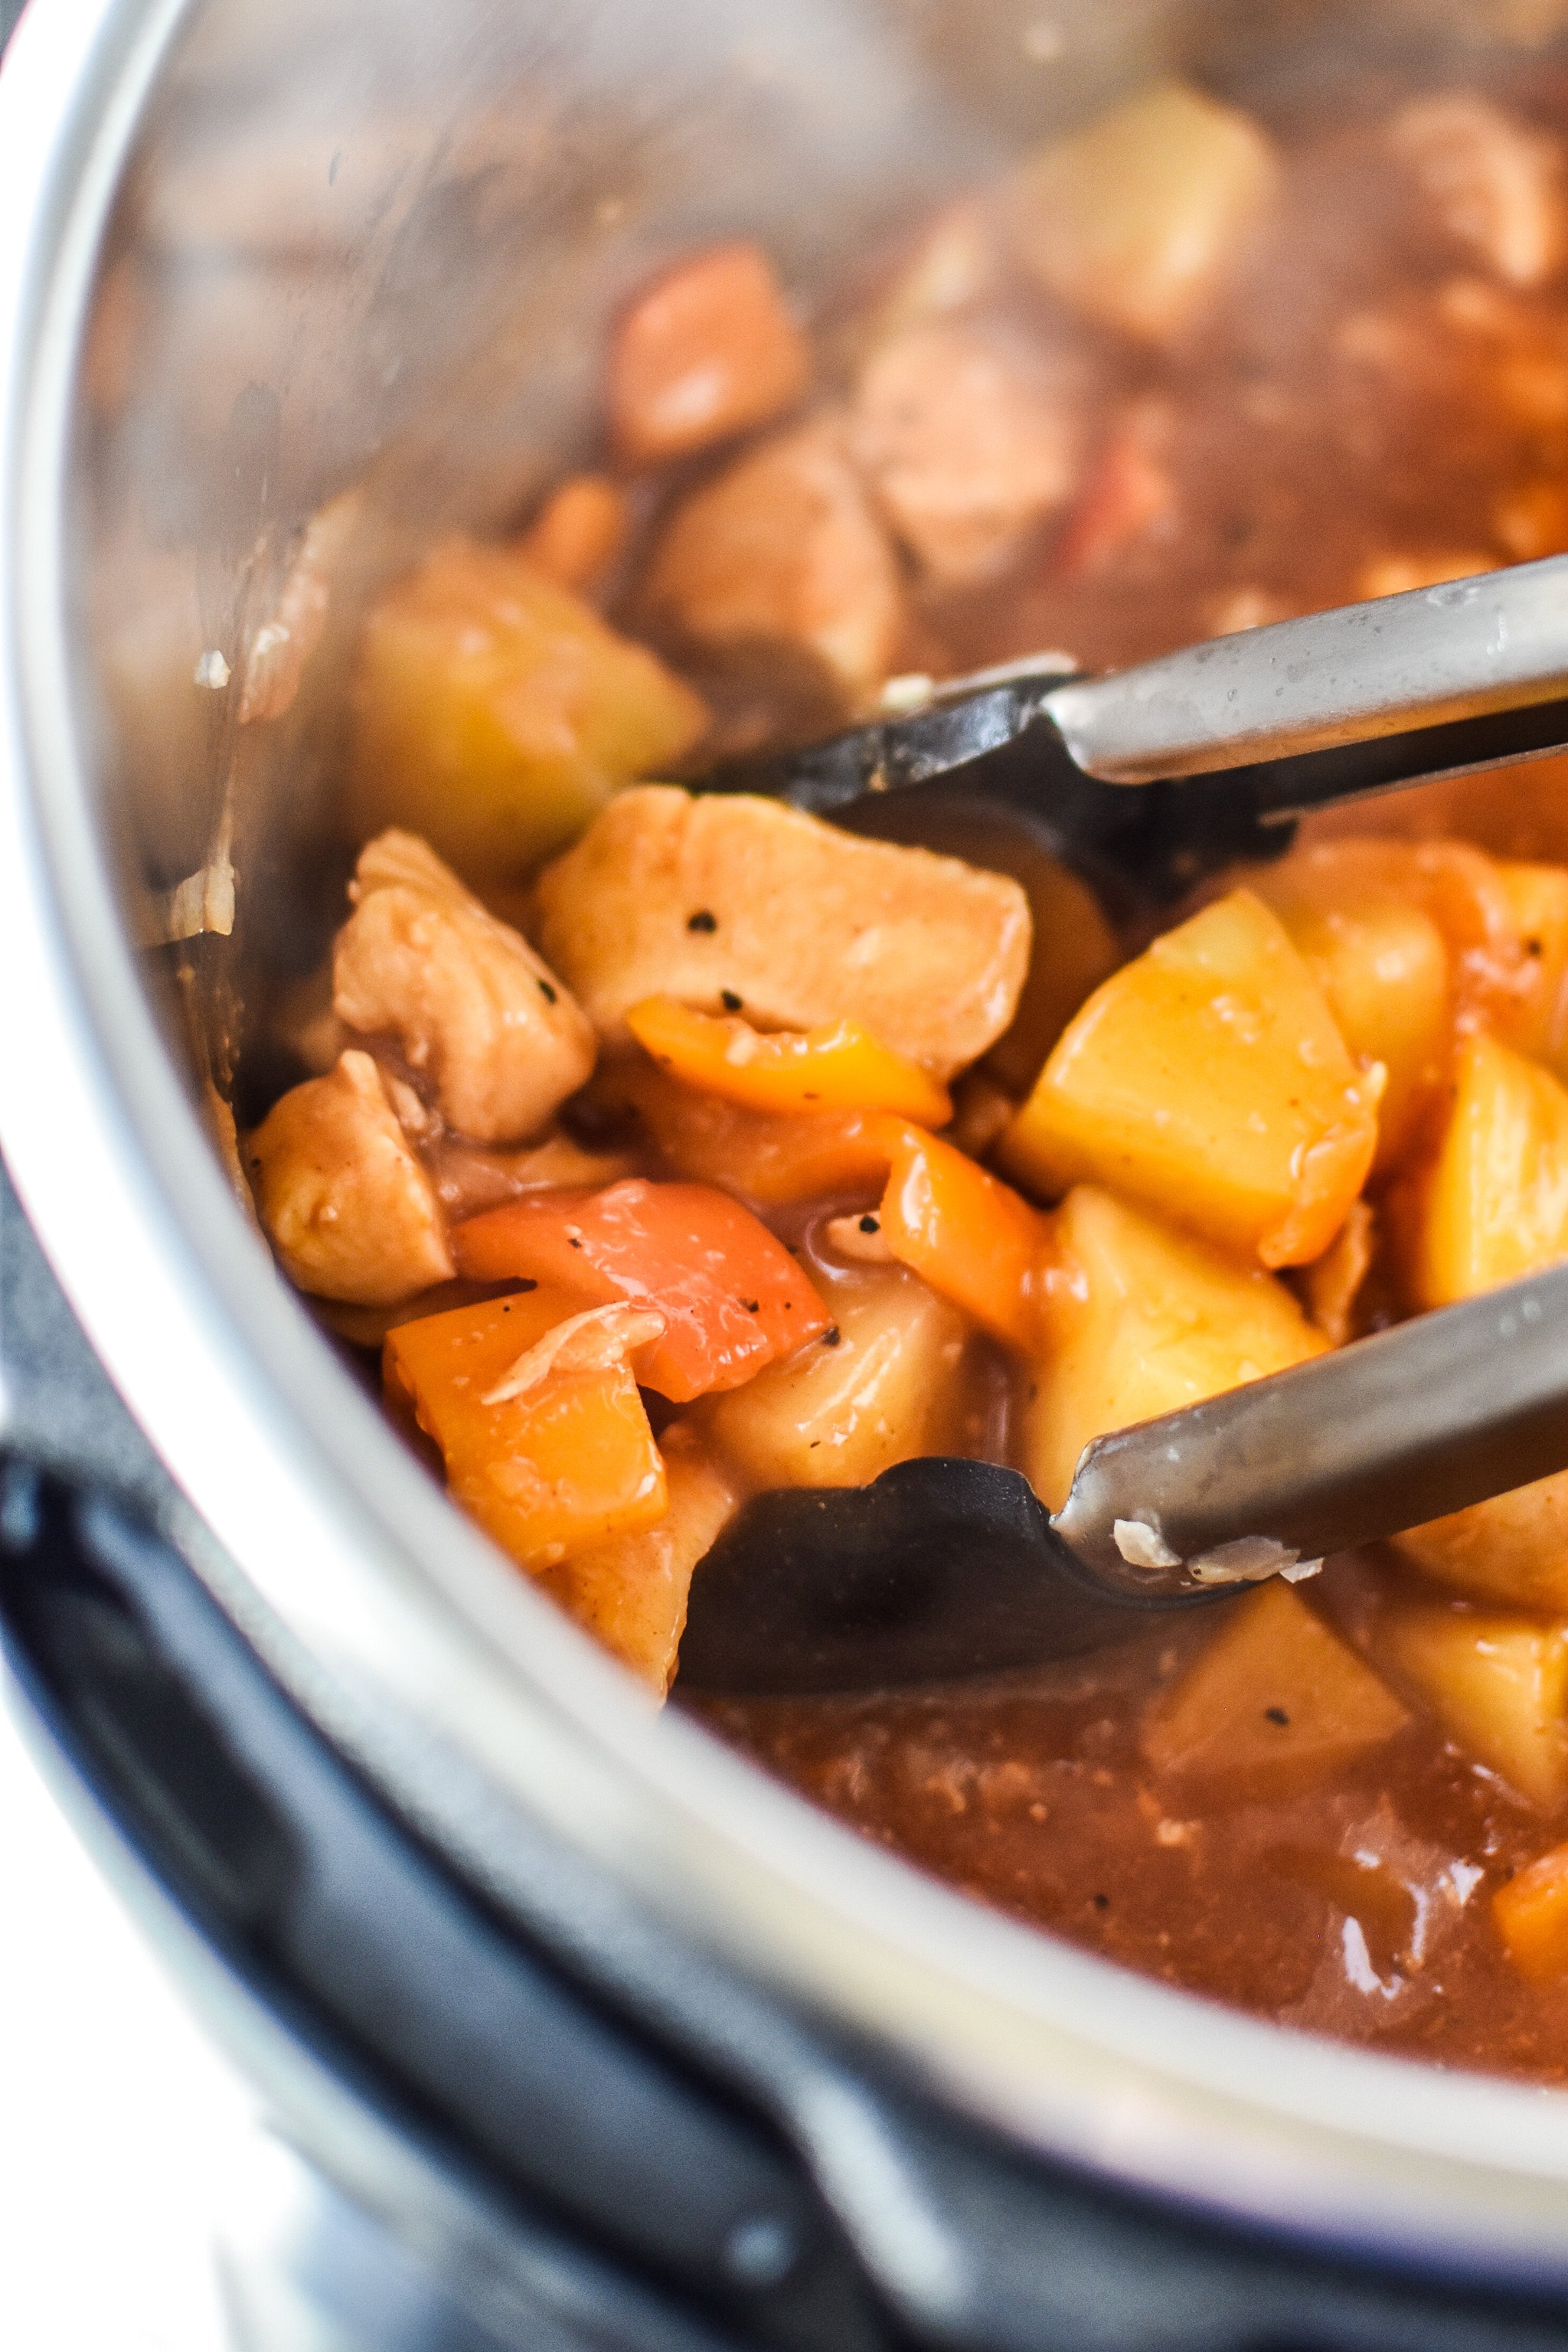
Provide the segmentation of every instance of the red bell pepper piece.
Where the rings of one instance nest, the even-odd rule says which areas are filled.
[[[677,1402],[741,1385],[769,1363],[826,1330],[830,1319],[809,1279],[787,1251],[751,1212],[725,1194],[706,1185],[633,1179],[595,1192],[559,1192],[518,1200],[460,1224],[451,1240],[462,1273],[479,1279],[527,1278],[568,1286],[594,1305],[621,1299],[655,1306],[667,1318],[666,1334],[639,1349],[633,1360],[639,1382]]]

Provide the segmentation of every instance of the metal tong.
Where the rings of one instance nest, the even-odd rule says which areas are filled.
[[[1327,1553],[1383,1538],[1568,1466],[1568,1264],[1090,1444],[1061,1511],[1049,1517],[1017,1471],[935,1456],[900,1464],[864,1489],[769,1492],[747,1503],[697,1571],[681,1657],[682,1686],[737,1692],[847,1690],[994,1672],[1074,1654],[1127,1634],[1154,1612],[1202,1605],[1271,1573],[1301,1574]],[[921,706],[777,760],[715,772],[706,789],[766,791],[817,814],[905,839],[998,814],[1086,877],[1119,917],[1171,905],[1209,872],[1283,851],[1300,814],[1347,800],[1568,749],[1568,556],[1263,627],[1094,679],[1051,656],[935,688]]]

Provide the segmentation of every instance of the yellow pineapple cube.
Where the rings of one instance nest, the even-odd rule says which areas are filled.
[[[1163,1414],[1323,1352],[1328,1344],[1282,1283],[1263,1272],[1247,1267],[1094,1186],[1078,1186],[1057,1214],[1046,1287],[1047,1349],[1024,1416],[1024,1465],[1038,1494],[1053,1511],[1064,1503],[1082,1449],[1100,1434]]]
[[[1380,1062],[1388,1075],[1378,1111],[1379,1138],[1374,1167],[1380,1174],[1396,1163],[1412,1142],[1419,1119],[1445,1078],[1450,1045],[1451,1002],[1449,955],[1443,933],[1430,913],[1388,877],[1340,852],[1363,846],[1357,842],[1301,853],[1256,877],[1256,887],[1279,916],[1321,989],[1352,1059],[1363,1070]]]
[[[1155,1700],[1144,1722],[1142,1743],[1144,1759],[1156,1771],[1192,1784],[1195,1793],[1232,1791],[1240,1801],[1260,1793],[1283,1793],[1326,1779],[1395,1735],[1409,1719],[1406,1710],[1371,1667],[1323,1622],[1292,1588],[1276,1580],[1226,1609],[1222,1627],[1180,1679]]]
[[[1488,1035],[1479,1033],[1462,1040],[1456,1056],[1452,1109],[1435,1164],[1421,1186],[1407,1245],[1412,1289],[1418,1304],[1430,1308],[1450,1304],[1542,1269],[1568,1255],[1568,1092],[1549,1072]]]
[[[1568,1622],[1509,1612],[1478,1612],[1453,1603],[1394,1594],[1384,1601],[1372,1633],[1373,1655],[1394,1683],[1430,1706],[1454,1747],[1502,1779],[1523,1799],[1544,1811],[1554,1810],[1568,1795]]]
[[[1005,1166],[1023,1181],[1050,1192],[1083,1177],[1116,1187],[1225,1247],[1271,1267],[1310,1262],[1331,1242],[1371,1168],[1383,1072],[1357,1073],[1316,980],[1276,914],[1244,888],[1205,908],[1110,977],[1068,1024],[1000,1147]]]
[[[1568,1614],[1568,1471],[1563,1471],[1411,1529],[1394,1539],[1399,1552],[1432,1580],[1468,1599],[1506,1606]]]
[[[515,549],[452,539],[437,547],[416,570],[390,588],[367,618],[357,669],[347,819],[360,839],[393,824],[418,833],[471,884],[519,877],[579,832],[617,787],[678,760],[704,731],[708,715],[699,697],[648,650],[617,635],[588,604],[535,571]]]
[[[1496,861],[1496,875],[1523,950],[1522,961],[1514,976],[1515,1000],[1493,1023],[1499,1034],[1521,1051],[1545,1062],[1558,1076],[1568,1077],[1568,869],[1553,865]]]

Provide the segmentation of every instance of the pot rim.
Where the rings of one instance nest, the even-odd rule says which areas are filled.
[[[505,1891],[509,1820],[538,1819],[689,1945],[886,2053],[947,2100],[1014,2140],[1131,2187],[1253,2223],[1454,2270],[1568,2283],[1568,2098],[1494,2078],[1453,2074],[1279,2028],[1138,1977],[978,1907],[853,1836],[678,1716],[657,1716],[623,1676],[466,1527],[391,1434],[279,1282],[227,1190],[143,996],[93,818],[90,757],[72,689],[66,562],[71,384],[100,235],[138,126],[191,0],[53,0],[24,16],[0,76],[0,1003],[26,1013],[0,1021],[0,1139],[19,1192],[66,1291],[117,1385],[224,1554],[197,1563],[296,1697],[418,1818],[443,1818],[442,1754],[467,1758],[486,1786],[485,1864]]]

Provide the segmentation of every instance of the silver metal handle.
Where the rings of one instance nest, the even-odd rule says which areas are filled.
[[[1129,670],[1055,688],[1042,703],[1079,766],[1107,781],[1135,783],[1313,751],[1568,696],[1568,557],[1561,557],[1292,620],[1201,644]]]
[[[1142,1522],[1180,1562],[1189,1562],[1244,1537],[1268,1539],[1285,1555],[1309,1559],[1384,1537],[1568,1467],[1568,1265],[1562,1265],[1183,1410],[1097,1440],[1081,1457],[1068,1498],[1052,1524],[1081,1558],[1127,1581],[1126,1546],[1116,1543],[1116,1522]]]

